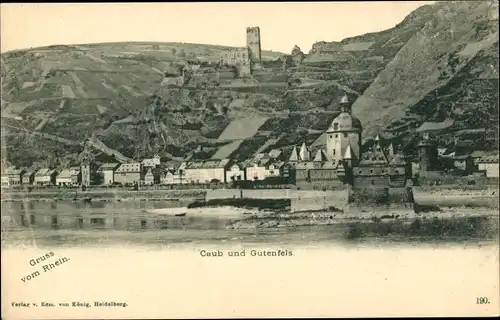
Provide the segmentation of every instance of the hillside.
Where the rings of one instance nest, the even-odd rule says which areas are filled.
[[[498,128],[498,9],[496,2],[440,2],[418,8],[392,29],[345,39],[339,42],[318,42],[304,55],[297,46],[289,55],[263,50],[263,67],[255,70],[252,79],[239,79],[235,69],[228,67],[220,69],[217,64],[220,54],[231,48],[218,46],[178,43],[115,43],[44,47],[1,54],[2,100],[2,145],[10,162],[17,165],[64,165],[78,161],[85,141],[89,141],[95,156],[104,159],[110,155],[123,160],[151,156],[157,153],[166,158],[214,158],[230,156],[241,161],[255,153],[278,147],[287,149],[303,141],[319,146],[323,143],[321,133],[339,112],[339,101],[345,91],[353,103],[353,112],[363,123],[365,140],[384,129],[395,143],[408,151],[413,149],[415,141],[414,129],[425,121],[449,118],[455,119],[463,140],[474,139],[476,132],[483,132],[479,147],[490,148],[495,145],[497,133],[487,129]],[[443,137],[443,143],[456,143],[455,139]],[[188,65],[185,77],[181,78],[182,68]]]

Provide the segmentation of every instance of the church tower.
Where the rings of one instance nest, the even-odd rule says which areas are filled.
[[[351,115],[350,103],[346,94],[341,100],[341,112],[334,120],[326,132],[326,149],[328,157],[334,161],[337,162],[343,161],[347,150],[349,146],[349,155],[350,159],[359,159],[360,151],[362,126],[358,118]]]

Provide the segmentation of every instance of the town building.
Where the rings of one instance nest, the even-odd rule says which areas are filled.
[[[12,186],[17,186],[22,184],[22,178],[25,173],[25,170],[23,169],[16,169],[15,167],[12,167],[8,168],[7,174],[9,178],[9,185]]]
[[[9,178],[8,174],[7,173],[6,169],[2,169],[1,174],[0,172],[1,186],[3,189],[8,188],[10,187]]]
[[[81,172],[79,167],[74,167],[72,168],[60,170],[62,171],[57,175],[56,180],[56,185],[61,186],[75,186],[80,184],[81,180]]]
[[[98,169],[98,173],[101,175],[102,179],[102,183],[105,185],[110,185],[114,184],[115,180],[114,177],[116,169],[121,165],[118,163],[106,163],[101,165]]]
[[[245,169],[245,174],[246,180],[262,180],[268,177],[269,166],[272,162],[272,159],[267,155],[262,154],[257,156],[253,159],[245,161],[243,165]]]
[[[493,177],[498,178],[499,176],[499,155],[497,154],[494,154],[490,155],[486,155],[482,157],[475,160],[475,164],[477,165],[477,169],[481,172],[484,172],[485,176],[488,177]]]
[[[25,185],[31,185],[34,183],[35,171],[33,170],[29,169],[27,170],[26,170],[22,177],[22,184]]]
[[[159,166],[160,166],[161,162],[160,157],[159,155],[155,155],[153,158],[145,159],[142,162],[143,169],[144,168],[153,168]]]
[[[185,183],[184,174],[184,170],[187,163],[181,163],[172,161],[168,161],[161,164],[162,170],[161,169],[160,183],[164,185],[169,185],[180,184]]]
[[[271,162],[267,167],[267,172],[266,177],[283,177],[284,164],[286,164],[284,162],[280,161],[275,162],[271,161]]]
[[[149,185],[160,184],[161,182],[161,178],[163,173],[163,169],[158,167],[154,167],[152,168],[150,167],[146,169],[146,172],[144,178],[144,183],[145,185]]]
[[[114,176],[114,182],[125,185],[126,184],[140,184],[144,179],[144,173],[141,162],[135,162],[133,163],[125,163],[121,164],[115,171]]]
[[[56,185],[56,182],[57,172],[58,171],[47,168],[44,168],[40,169],[35,173],[34,184],[38,186],[43,186]]]
[[[226,172],[226,181],[229,182],[245,180],[245,171],[241,164],[235,163],[233,163]]]
[[[187,163],[187,164],[184,170],[184,176],[185,180],[189,183],[197,184],[214,183],[214,182],[221,183],[227,183],[226,178],[226,171],[231,167],[231,161],[228,159],[223,159],[221,160],[216,160],[196,161]]]

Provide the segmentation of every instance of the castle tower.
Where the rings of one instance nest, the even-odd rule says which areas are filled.
[[[334,120],[326,132],[326,146],[327,156],[334,161],[338,162],[343,160],[347,148],[350,147],[350,157],[353,159],[360,159],[360,153],[361,137],[362,129],[361,122],[355,117],[351,115],[350,104],[347,95],[344,95],[341,100],[341,112]]]
[[[249,59],[254,63],[260,64],[261,62],[261,49],[260,28],[258,27],[248,27],[247,30],[247,46],[249,50]]]
[[[437,157],[438,153],[436,144],[429,139],[424,139],[417,145],[418,151],[420,169],[420,173],[425,176],[427,171],[430,171],[434,169],[437,162]]]
[[[304,141],[300,149],[299,153],[299,157],[301,161],[309,161],[309,150],[308,150],[306,145]]]
[[[352,168],[353,164],[354,160],[355,162],[355,156],[354,158],[353,153],[350,145],[348,145],[345,152],[343,156],[343,160],[345,163],[347,167]]]
[[[89,185],[90,187],[90,164],[89,160],[85,158],[82,162],[81,164],[81,168],[82,186],[88,187]]]
[[[84,143],[84,149],[81,155],[81,184],[86,187],[90,186],[91,182],[91,163],[93,159],[92,158],[90,147],[90,142],[86,140]]]
[[[289,158],[289,162],[295,162],[299,161],[299,157],[296,146],[294,146],[291,154]]]

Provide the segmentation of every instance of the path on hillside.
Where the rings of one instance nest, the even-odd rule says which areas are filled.
[[[49,134],[36,131],[33,131],[28,129],[15,126],[8,124],[3,124],[4,126],[18,130],[23,131],[29,134],[40,136],[48,139],[63,143],[63,144],[75,146],[80,146],[83,144],[73,141],[63,138]]]
[[[99,150],[107,154],[108,155],[113,156],[119,161],[123,163],[131,162],[134,160],[132,159],[127,157],[122,154],[122,153],[107,146],[101,141],[94,137],[88,141],[90,145]]]
[[[77,142],[73,141],[53,135],[37,131],[33,131],[28,129],[15,126],[7,124],[3,124],[7,127],[25,132],[29,134],[35,135],[58,142],[62,143],[66,145],[77,146],[83,146],[83,142]],[[96,149],[110,156],[114,156],[118,161],[123,162],[129,162],[133,161],[133,160],[125,156],[118,151],[108,147],[103,142],[99,140],[94,138],[89,140],[90,145]]]
[[[287,134],[283,133],[282,134],[275,138],[272,138],[266,141],[253,155],[254,159],[255,158],[257,154],[261,153],[270,146],[276,144],[280,139],[286,135]]]

